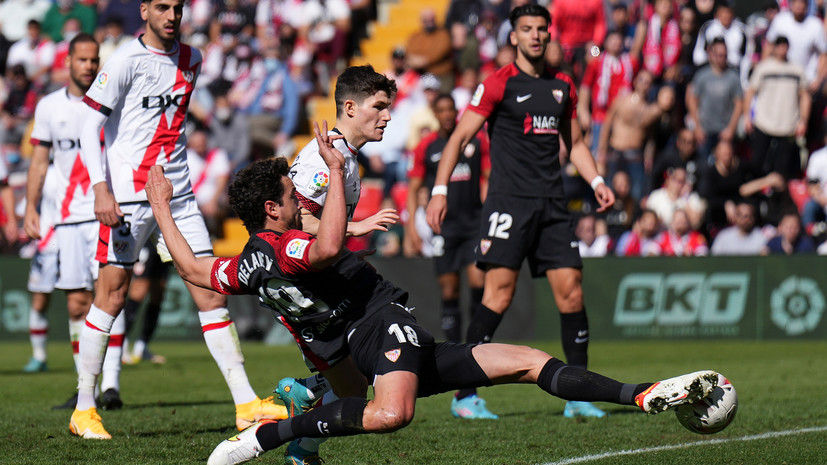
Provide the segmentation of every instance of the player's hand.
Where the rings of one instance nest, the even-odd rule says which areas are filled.
[[[600,206],[598,207],[597,212],[603,212],[610,208],[615,202],[615,197],[613,191],[604,183],[600,183],[595,190],[595,196]]]
[[[170,180],[164,176],[164,171],[163,167],[159,165],[155,165],[150,168],[147,182],[145,186],[148,201],[153,207],[158,206],[168,205],[172,198],[173,188]]]
[[[3,233],[7,242],[13,244],[17,242],[18,238],[18,230],[17,221],[13,215],[8,217],[6,222],[3,226]]]
[[[373,231],[387,231],[389,225],[396,224],[399,219],[396,209],[382,209],[377,213],[361,221],[353,223],[349,231],[353,236],[361,236],[369,233]]]
[[[93,186],[95,197],[94,211],[97,220],[106,226],[115,227],[119,225],[124,216],[117,202],[105,182],[101,182]]]
[[[28,237],[32,239],[41,239],[40,228],[40,219],[39,215],[36,210],[27,208],[25,213],[23,227],[24,225],[24,230]]]
[[[327,121],[323,119],[323,126],[321,132],[317,122],[313,122],[315,137],[319,147],[319,153],[331,171],[337,169],[344,170],[344,157],[342,153],[332,145],[334,141],[344,137],[337,134],[329,135]]]
[[[426,208],[426,218],[429,225],[435,234],[441,234],[441,225],[444,220],[447,210],[447,197],[443,195],[432,196]]]

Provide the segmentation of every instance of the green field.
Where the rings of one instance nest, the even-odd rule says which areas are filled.
[[[630,407],[602,404],[611,415],[604,419],[572,420],[562,417],[563,402],[532,386],[499,386],[482,390],[491,410],[501,415],[501,420],[468,422],[452,418],[449,411],[450,393],[420,400],[412,426],[392,434],[330,439],[322,448],[326,464],[548,464],[557,462],[611,464],[827,464],[827,342],[678,342],[595,343],[591,343],[591,369],[628,382],[644,382],[705,368],[717,370],[729,377],[738,390],[740,404],[736,419],[728,429],[714,436],[698,436],[682,428],[671,412],[650,417]],[[74,389],[75,379],[67,342],[49,345],[50,372],[25,376],[19,372],[31,352],[26,342],[2,342],[0,348],[4,355],[0,370],[2,400],[0,464],[203,464],[215,445],[234,434],[234,412],[230,396],[203,342],[157,342],[152,350],[169,358],[164,366],[142,365],[124,367],[121,381],[124,410],[102,413],[106,427],[115,439],[108,441],[86,441],[72,436],[68,429],[70,411],[51,411],[49,407],[64,401]],[[253,343],[243,344],[251,383],[260,395],[269,395],[280,377],[307,373],[295,347],[269,347]],[[266,454],[252,463],[282,463],[282,449]],[[561,352],[557,342],[535,345],[553,354]],[[606,458],[577,462],[576,458],[606,453]],[[616,455],[623,450],[635,450],[634,455]]]

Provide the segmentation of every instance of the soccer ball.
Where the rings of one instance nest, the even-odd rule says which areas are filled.
[[[700,434],[711,434],[719,432],[728,426],[734,418],[737,410],[737,394],[735,388],[727,379],[721,375],[719,384],[708,397],[690,404],[681,405],[676,408],[675,412],[679,422],[690,431]]]

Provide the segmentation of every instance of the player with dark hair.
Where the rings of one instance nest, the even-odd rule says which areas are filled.
[[[174,185],[173,211],[177,223],[198,255],[212,255],[212,244],[192,191],[186,157],[186,127],[187,110],[201,66],[201,52],[178,41],[185,0],[143,0],[140,6],[141,17],[146,23],[146,32],[120,48],[108,60],[84,97],[87,108],[80,141],[95,199],[95,214],[101,224],[96,258],[101,263],[95,297],[80,338],[79,401],[70,421],[71,432],[86,439],[110,439],[96,410],[93,397],[94,384],[101,369],[103,349],[109,340],[112,324],[124,306],[134,264],[144,243],[153,244],[164,260],[166,246],[148,205],[144,188],[150,167],[161,164]],[[286,417],[286,409],[269,398],[260,399],[249,384],[236,330],[228,312],[226,296],[190,285],[189,290],[196,304],[205,341],[229,388],[236,408],[236,426],[240,431],[259,419]],[[104,157],[98,144],[101,127],[105,132],[106,152]]]
[[[491,172],[488,193],[482,213],[481,235],[476,256],[478,265],[486,270],[482,305],[475,315],[467,333],[466,341],[489,342],[512,301],[521,264],[526,257],[533,277],[547,277],[560,312],[563,349],[569,365],[585,369],[587,364],[588,323],[582,297],[582,264],[570,215],[565,203],[559,156],[561,142],[568,148],[570,160],[579,173],[593,188],[601,212],[613,204],[615,195],[598,174],[592,155],[584,140],[576,115],[577,96],[574,84],[568,76],[546,65],[544,58],[549,39],[550,14],[546,8],[529,4],[512,9],[510,41],[517,49],[517,59],[481,83],[443,151],[427,213],[429,226],[438,234],[446,215],[449,178],[466,146],[487,121],[491,140]],[[568,403],[564,412],[566,416],[605,416],[604,412],[587,403]],[[460,395],[471,395],[474,391],[465,391]]]
[[[300,230],[302,219],[294,187],[287,175],[287,164],[281,159],[260,161],[241,170],[230,188],[231,205],[247,204],[239,214],[248,230],[255,230],[240,256],[223,258],[195,256],[171,215],[172,182],[164,178],[162,167],[152,167],[146,190],[150,204],[181,276],[193,284],[224,293],[258,295],[295,336],[310,356],[326,361],[350,354],[361,373],[373,383],[375,397],[369,401],[362,397],[345,397],[282,421],[262,421],[218,445],[207,462],[212,465],[243,463],[298,437],[327,437],[396,431],[413,420],[416,399],[458,388],[508,383],[534,383],[549,393],[562,398],[635,405],[651,414],[707,397],[719,382],[720,375],[712,371],[702,371],[655,383],[625,384],[581,368],[572,367],[537,349],[503,344],[476,344],[436,343],[405,306],[408,293],[381,278],[371,265],[343,247],[347,222],[343,155],[332,147],[332,137],[315,127],[321,155],[329,168],[328,201],[316,237]],[[250,206],[255,204],[264,215],[251,213]]]

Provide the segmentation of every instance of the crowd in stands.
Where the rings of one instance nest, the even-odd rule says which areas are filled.
[[[569,208],[580,215],[576,230],[583,256],[683,256],[827,252],[827,133],[824,122],[827,103],[827,22],[824,0],[767,0],[742,22],[729,0],[539,0],[552,13],[551,43],[546,52],[548,64],[569,73],[578,87],[577,116],[600,169],[618,197],[608,212],[596,213],[593,193],[561,155]],[[294,154],[293,135],[308,132],[306,105],[311,97],[328,95],[331,81],[357,53],[376,14],[375,0],[193,0],[187,3],[183,26],[184,40],[202,50],[204,60],[190,112],[194,187],[207,189],[198,197],[214,233],[219,236],[221,220],[229,214],[222,193],[230,174],[254,159]],[[529,0],[452,0],[444,18],[427,7],[420,12],[421,28],[393,49],[390,69],[380,70],[396,80],[398,88],[390,123],[381,142],[366,144],[361,153],[367,187],[379,185],[379,204],[405,211],[406,168],[422,136],[439,128],[431,107],[439,94],[450,93],[461,113],[481,81],[516,56],[509,39],[508,11]],[[80,31],[94,33],[101,43],[102,61],[123,43],[140,33],[139,0],[78,1],[74,0],[7,0],[0,2],[0,69],[5,77],[0,85],[2,155],[11,174],[26,170],[27,136],[36,100],[68,80],[63,58],[69,40]],[[429,251],[411,249],[399,225],[369,239],[382,255],[427,256]],[[422,212],[405,212],[401,218],[413,222]]]

